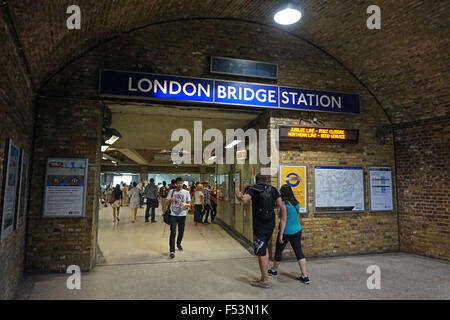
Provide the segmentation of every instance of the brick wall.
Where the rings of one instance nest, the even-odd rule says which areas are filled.
[[[398,237],[397,212],[369,212],[369,192],[367,175],[364,176],[365,192],[365,211],[361,213],[314,213],[313,165],[350,166],[362,166],[365,170],[369,166],[390,166],[395,170],[393,143],[393,138],[391,134],[384,145],[378,144],[375,137],[376,127],[381,124],[385,124],[383,113],[366,94],[355,87],[353,91],[361,93],[361,114],[356,116],[325,114],[319,114],[320,120],[324,122],[326,127],[357,129],[360,135],[358,144],[305,143],[301,144],[280,144],[280,164],[292,164],[307,165],[307,193],[308,213],[300,215],[300,222],[303,228],[302,235],[302,245],[306,257],[319,256],[330,256],[352,254],[389,252],[398,250]],[[290,112],[274,113],[271,119],[270,128],[274,128],[278,125],[298,125],[300,118],[307,118],[307,113]],[[289,257],[296,257],[289,244],[284,256]],[[278,176],[272,176],[272,185],[278,186]],[[276,237],[276,230],[272,239],[272,251],[274,252]]]
[[[96,234],[98,214],[98,193],[101,155],[100,151],[103,108],[101,104],[94,102],[39,98],[37,104],[38,121],[36,127],[36,139],[34,151],[33,175],[31,183],[32,192],[30,196],[30,202],[26,258],[26,272],[56,271],[65,272],[68,265],[78,265],[83,270],[89,270],[94,264],[94,259],[96,243]],[[88,158],[88,174],[85,218],[43,218],[43,194],[46,157],[65,157]]]
[[[400,245],[401,250],[436,258],[450,260],[450,176],[449,172],[450,166],[450,120],[441,123],[425,124],[407,128],[400,128],[395,131],[396,159],[397,169]]]
[[[0,118],[0,202],[3,196],[3,190],[5,151],[5,144],[8,139],[13,139],[14,143],[27,152],[31,157],[31,149],[33,133],[33,92],[30,81],[26,74],[25,68],[12,36],[11,30],[4,15],[3,8],[0,8],[0,37],[1,41],[0,52],[0,68],[1,72],[0,81],[0,112],[2,116]],[[0,243],[0,300],[12,298],[15,294],[16,288],[23,274],[26,218],[16,230]],[[1,223],[1,214],[4,203],[0,203],[0,225]]]

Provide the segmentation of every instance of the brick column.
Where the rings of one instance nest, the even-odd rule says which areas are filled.
[[[53,99],[40,99],[38,101],[38,120],[36,126],[36,136],[30,193],[29,215],[26,257],[26,271],[31,272],[65,271],[68,265],[77,265],[84,271],[91,269],[95,265],[96,235],[98,216],[98,201],[101,154],[100,150],[103,107],[100,103]],[[45,172],[45,162],[47,157],[67,157],[88,158],[88,172],[85,217],[81,218],[43,218],[43,199]]]

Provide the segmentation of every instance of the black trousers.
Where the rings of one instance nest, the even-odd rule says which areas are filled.
[[[278,240],[279,238],[279,232],[277,236],[276,247],[275,257],[274,260],[277,261],[281,261],[282,259],[282,253],[284,249],[288,242],[290,242],[293,249],[295,253],[297,260],[300,260],[304,258],[304,256],[301,247],[301,235],[302,231],[300,231],[294,234],[290,235],[283,234],[283,243],[282,245]]]
[[[170,248],[170,252],[175,252],[175,244],[176,230],[178,224],[178,230],[177,245],[181,245],[184,233],[186,218],[186,216],[170,216],[170,232],[171,230],[169,244]]]
[[[151,220],[154,221],[155,221],[155,217],[156,199],[151,199],[147,198],[147,204],[145,216],[145,220],[148,221],[150,214],[150,208],[151,210]]]
[[[201,223],[202,221],[202,205],[200,204],[195,204],[194,207],[194,222]]]
[[[211,202],[211,222],[214,222],[217,212],[217,205],[213,202]]]
[[[205,216],[206,213],[206,216],[204,220],[204,222],[207,222],[209,217],[210,211],[210,206],[209,204],[205,204],[204,207],[204,209],[202,213],[202,217]]]

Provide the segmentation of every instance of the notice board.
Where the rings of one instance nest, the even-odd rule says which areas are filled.
[[[314,186],[315,212],[319,213],[340,212],[361,212],[365,210],[364,185],[364,176],[362,167],[332,166],[314,166]]]
[[[369,167],[369,175],[370,197],[370,211],[394,211],[393,198],[392,167]]]
[[[85,213],[85,205],[87,181],[87,175],[88,159],[70,158],[48,158],[46,165],[45,187],[44,198],[44,217],[84,217]]]

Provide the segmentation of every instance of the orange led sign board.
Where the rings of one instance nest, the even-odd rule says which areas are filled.
[[[345,129],[329,128],[320,128],[297,126],[280,126],[280,141],[283,142],[308,141],[318,141],[344,143],[358,143],[358,130]]]

